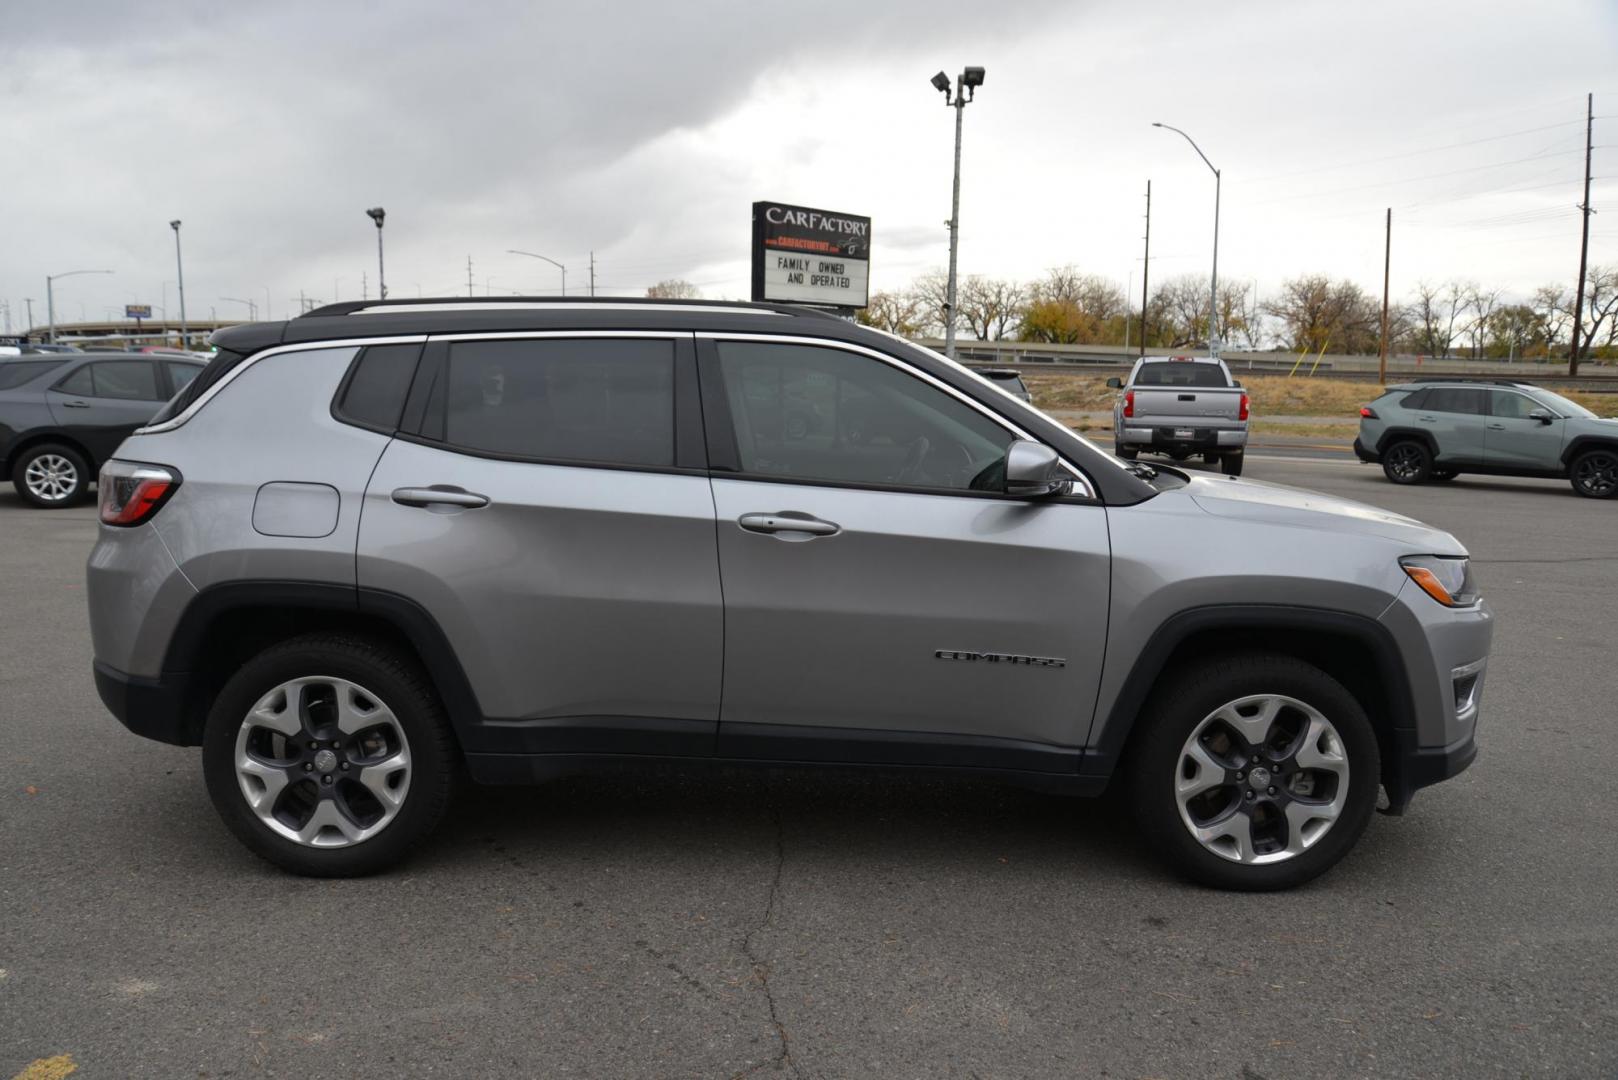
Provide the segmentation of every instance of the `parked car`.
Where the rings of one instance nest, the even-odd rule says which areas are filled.
[[[1250,398],[1219,358],[1175,356],[1171,357],[1144,357],[1135,363],[1127,380],[1108,379],[1107,386],[1121,390],[1114,407],[1115,454],[1130,461],[1143,451],[1163,453],[1180,462],[1199,452],[1207,464],[1218,462],[1225,475],[1241,475],[1250,413]]]
[[[1492,623],[1457,539],[1410,519],[1312,493],[1125,464],[938,354],[825,314],[785,306],[562,301],[351,302],[287,321],[220,330],[218,357],[102,468],[99,538],[89,558],[87,596],[99,694],[131,732],[200,750],[207,788],[226,825],[254,852],[299,874],[356,875],[394,863],[435,826],[462,771],[488,784],[654,762],[873,767],[986,777],[1086,796],[1119,782],[1153,849],[1193,879],[1242,890],[1287,887],[1322,873],[1351,849],[1385,789],[1391,809],[1471,763]],[[824,389],[825,435],[795,438],[780,397],[801,386]]]
[[[72,506],[85,496],[98,468],[130,433],[151,419],[165,401],[195,377],[205,365],[194,360],[174,358],[157,359],[133,354],[46,354],[0,359],[0,463],[23,500],[32,506],[50,508]]]
[[[1618,418],[1603,418],[1563,396],[1532,384],[1513,382],[1486,383],[1444,380],[1394,385],[1360,410],[1360,430],[1353,447],[1361,461],[1380,463],[1387,478],[1398,485],[1451,480],[1462,473],[1566,478],[1581,497],[1611,498],[1618,494]]]
[[[1028,404],[1032,404],[1032,395],[1016,370],[1010,369],[978,368],[974,369],[975,373]]]

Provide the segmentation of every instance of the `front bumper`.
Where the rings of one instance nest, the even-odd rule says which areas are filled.
[[[189,674],[169,672],[155,678],[131,675],[96,660],[93,666],[96,688],[105,706],[132,733],[161,742],[184,746],[200,745],[201,736],[200,726],[189,722],[187,705],[191,681]]]
[[[1397,744],[1391,761],[1384,762],[1383,785],[1389,797],[1389,806],[1385,812],[1396,815],[1402,813],[1416,791],[1454,777],[1469,767],[1475,759],[1478,751],[1474,727],[1460,740],[1445,747],[1423,747],[1418,745],[1415,731],[1403,730],[1395,732]]]

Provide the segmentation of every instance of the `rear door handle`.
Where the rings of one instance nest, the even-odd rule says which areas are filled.
[[[1491,430],[1506,430],[1506,426],[1502,424],[1492,423],[1486,426]]]
[[[87,402],[76,400],[71,400],[62,403],[64,408],[89,408],[90,406]]]
[[[1419,415],[1417,419],[1421,422],[1431,423],[1436,422],[1436,418],[1432,416]]]
[[[462,488],[445,485],[431,485],[424,487],[400,487],[391,493],[392,500],[401,505],[415,507],[443,506],[465,508],[480,508],[489,504],[490,500],[486,495],[469,492]]]
[[[765,534],[801,534],[803,538],[834,535],[840,531],[840,527],[834,523],[822,520],[805,513],[793,511],[785,511],[773,513],[750,513],[742,515],[737,522],[743,530]]]

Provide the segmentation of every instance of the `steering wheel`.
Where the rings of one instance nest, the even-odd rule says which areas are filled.
[[[931,447],[930,441],[924,436],[919,436],[909,444],[907,456],[895,476],[895,482],[902,483],[913,478],[929,454]]]

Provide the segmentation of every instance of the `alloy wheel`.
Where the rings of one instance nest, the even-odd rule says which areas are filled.
[[[276,834],[302,845],[320,848],[346,847],[367,840],[392,823],[405,803],[411,779],[410,749],[400,722],[379,697],[351,681],[334,677],[309,677],[286,681],[263,695],[244,718],[236,739],[234,761],[240,791],[259,820]]]
[[[24,481],[30,493],[40,500],[46,502],[61,502],[72,496],[79,486],[79,478],[77,469],[72,461],[58,454],[47,453],[39,455],[28,462],[24,472]]]
[[[1389,449],[1385,456],[1384,462],[1388,471],[1400,480],[1409,481],[1419,476],[1422,466],[1422,454],[1419,448],[1409,443],[1400,443]]]
[[[1175,794],[1183,824],[1203,847],[1229,861],[1254,865],[1283,862],[1314,846],[1329,831],[1347,805],[1350,777],[1346,748],[1336,728],[1321,712],[1301,700],[1281,695],[1265,694],[1241,697],[1214,710],[1198,724],[1182,747],[1174,780]]]
[[[1574,465],[1573,481],[1584,493],[1598,497],[1606,497],[1618,490],[1618,454],[1605,451],[1596,451],[1582,455]]]

